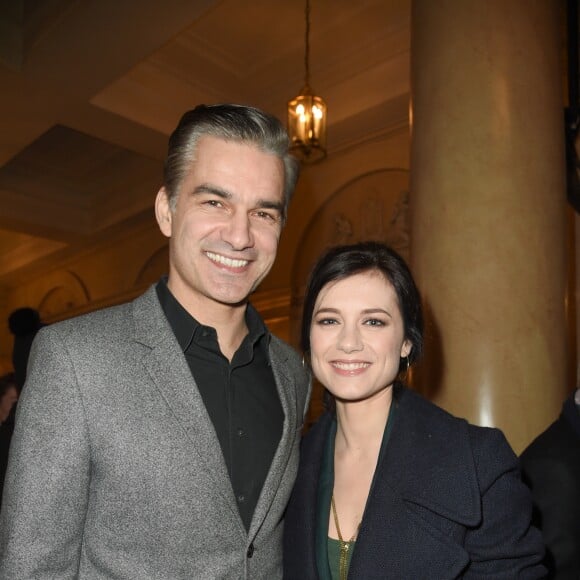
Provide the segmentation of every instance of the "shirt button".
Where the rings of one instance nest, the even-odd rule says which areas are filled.
[[[239,437],[243,437],[245,434],[245,433],[244,429],[240,428],[237,429],[237,434]]]
[[[255,544],[251,543],[247,551],[247,556],[248,558],[252,558],[253,555],[255,550],[254,545]]]
[[[245,499],[245,495],[241,494],[240,493],[237,497],[238,502],[240,503],[244,503],[246,498]]]

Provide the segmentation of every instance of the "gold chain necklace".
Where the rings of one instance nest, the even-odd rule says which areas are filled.
[[[334,495],[331,495],[331,506],[335,525],[339,541],[339,576],[340,580],[347,580],[348,572],[348,568],[347,564],[348,560],[348,554],[350,549],[350,545],[355,539],[360,527],[360,523],[349,541],[344,541],[341,532],[335,504]]]

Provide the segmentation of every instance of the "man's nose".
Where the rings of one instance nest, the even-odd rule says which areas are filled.
[[[222,231],[222,239],[228,243],[234,250],[241,250],[253,246],[254,242],[250,218],[246,213],[236,212],[229,219],[227,224]]]

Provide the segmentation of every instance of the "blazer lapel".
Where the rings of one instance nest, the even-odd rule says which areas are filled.
[[[251,536],[255,535],[269,511],[275,497],[282,486],[282,478],[285,472],[291,453],[297,430],[302,425],[297,423],[297,399],[294,378],[290,376],[287,364],[287,355],[281,347],[276,337],[272,337],[270,347],[270,357],[273,373],[285,418],[282,435],[256,507],[249,532]],[[294,482],[289,482],[290,487]]]
[[[157,388],[182,428],[185,436],[189,439],[203,469],[212,477],[216,489],[221,493],[243,527],[223,457],[220,451],[220,445],[212,423],[178,342],[162,310],[154,286],[133,302],[135,341],[147,347],[143,360],[143,364]]]

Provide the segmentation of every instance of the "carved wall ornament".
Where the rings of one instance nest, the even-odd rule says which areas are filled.
[[[306,228],[295,254],[296,258],[292,272],[292,296],[299,296],[314,262],[319,255],[330,246],[372,239],[388,243],[408,261],[411,236],[409,214],[409,171],[401,169],[384,169],[362,175],[349,182],[330,196],[315,214]]]

